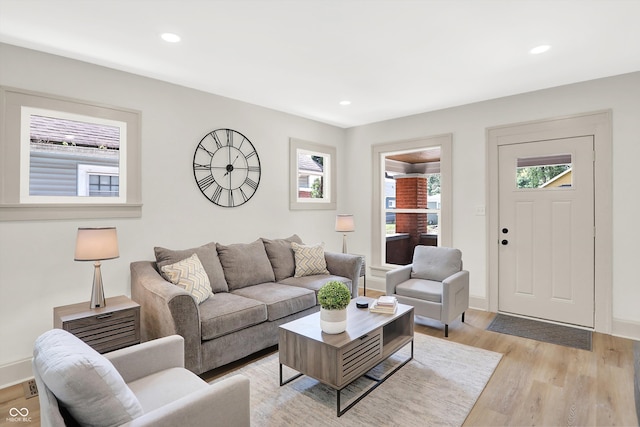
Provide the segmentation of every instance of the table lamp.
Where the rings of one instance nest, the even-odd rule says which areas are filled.
[[[97,228],[78,228],[74,261],[94,261],[94,275],[91,299],[90,304],[91,309],[103,307],[106,305],[101,274],[101,265],[100,261],[112,259],[119,257],[117,234],[115,227],[101,227]]]
[[[354,218],[352,214],[338,214],[336,217],[335,228],[335,232],[343,232],[343,245],[342,252],[347,254],[346,232],[351,232],[355,231],[355,227]]]

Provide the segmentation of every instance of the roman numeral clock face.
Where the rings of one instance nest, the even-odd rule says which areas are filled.
[[[255,193],[259,185],[261,173],[260,161],[254,146],[245,136],[238,132],[230,129],[217,129],[205,135],[199,143],[194,154],[193,165],[194,176],[200,190],[209,200],[217,205],[225,207],[232,207],[239,206],[247,202]]]

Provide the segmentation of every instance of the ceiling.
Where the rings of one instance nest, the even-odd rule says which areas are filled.
[[[640,0],[257,0],[0,0],[0,42],[26,47],[142,75],[298,115],[345,128],[500,97],[640,70]],[[158,36],[163,32],[175,32],[183,39],[177,44],[166,43]],[[552,46],[545,54],[531,55],[529,49],[544,43]],[[338,105],[344,99],[352,102],[347,106]]]

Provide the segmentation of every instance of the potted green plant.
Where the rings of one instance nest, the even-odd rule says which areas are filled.
[[[323,332],[330,334],[337,334],[345,331],[347,323],[347,307],[351,299],[351,293],[344,283],[337,281],[330,281],[321,287],[318,292],[318,301],[321,307],[320,314],[320,325]]]

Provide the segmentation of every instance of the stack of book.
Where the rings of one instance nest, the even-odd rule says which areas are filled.
[[[391,314],[395,314],[397,307],[397,301],[395,297],[391,296],[380,296],[370,307],[370,312],[376,313]]]

